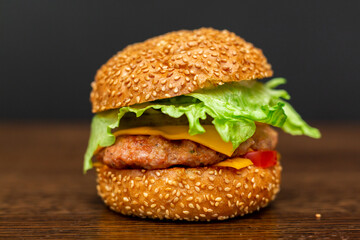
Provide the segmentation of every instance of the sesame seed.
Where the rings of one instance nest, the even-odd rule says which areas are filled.
[[[245,213],[248,213],[248,206],[246,206],[244,210]]]
[[[249,192],[248,196],[247,196],[250,200],[252,193],[253,192]]]
[[[231,194],[227,194],[225,195],[229,198],[233,198],[233,195]]]

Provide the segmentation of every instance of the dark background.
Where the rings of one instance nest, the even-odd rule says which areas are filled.
[[[91,117],[89,98],[90,85],[97,69],[115,53],[131,43],[142,41],[153,36],[180,29],[193,29],[205,26],[232,31],[263,49],[277,76],[287,77],[288,83],[285,87],[292,96],[291,102],[304,118],[310,120],[360,120],[359,89],[360,24],[359,19],[360,1],[209,1],[67,1],[44,1],[36,0],[12,1],[0,1],[0,119],[87,119]]]

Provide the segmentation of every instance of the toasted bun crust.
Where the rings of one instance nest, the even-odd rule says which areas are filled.
[[[247,214],[266,206],[270,201],[274,199],[279,190],[281,168],[280,163],[273,167],[265,169],[251,166],[238,170],[230,168],[205,167],[199,168],[173,168],[158,170],[142,170],[136,169],[118,170],[110,168],[105,165],[97,168],[98,176],[98,183],[97,187],[98,193],[110,208],[125,215],[132,215],[145,218],[198,221],[223,220]]]
[[[261,50],[232,33],[226,30],[220,31],[209,28],[202,28],[194,31],[182,30],[155,37],[141,43],[130,45],[118,53],[99,69],[92,84],[93,89],[91,93],[92,110],[94,113],[130,105],[186,94],[202,88],[218,85],[228,82],[263,78],[272,76],[272,70]]]

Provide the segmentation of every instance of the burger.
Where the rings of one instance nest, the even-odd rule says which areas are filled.
[[[305,123],[298,113],[285,100],[289,100],[289,94],[284,90],[275,89],[281,84],[285,83],[285,79],[277,78],[267,81],[259,80],[271,77],[273,72],[262,51],[233,33],[226,30],[220,31],[210,28],[202,28],[197,30],[184,30],[172,32],[128,46],[108,60],[97,72],[90,97],[94,116],[91,125],[90,139],[84,160],[84,172],[95,167],[97,172],[97,190],[99,195],[110,209],[119,213],[144,218],[198,221],[223,220],[247,214],[266,206],[275,198],[280,188],[281,171],[280,156],[276,150],[277,140],[277,133],[271,126],[280,128],[293,135],[305,135],[315,138],[321,137],[319,131]]]

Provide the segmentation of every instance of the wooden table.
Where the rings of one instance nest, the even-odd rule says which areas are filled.
[[[232,220],[208,223],[196,223],[146,220],[121,216],[107,209],[96,194],[94,171],[82,175],[82,158],[86,147],[89,130],[89,123],[39,123],[19,122],[17,123],[0,123],[0,238],[7,239],[29,238],[34,239],[57,239],[61,238],[78,239],[86,238],[97,239],[171,238],[192,239],[204,238],[209,239],[239,238],[258,239],[360,239],[360,125],[353,123],[316,124],[321,130],[324,137],[320,140],[314,140],[304,137],[293,137],[280,133],[280,143],[278,148],[282,154],[283,174],[282,189],[276,201],[262,211]],[[316,213],[322,214],[320,220],[315,217]]]

